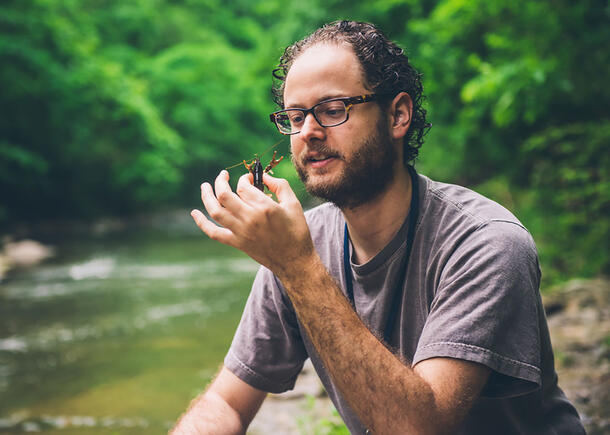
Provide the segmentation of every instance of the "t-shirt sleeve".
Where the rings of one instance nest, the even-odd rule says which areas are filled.
[[[413,364],[432,357],[450,357],[484,364],[494,371],[481,395],[489,397],[510,397],[528,393],[541,386],[541,356],[539,316],[542,311],[539,292],[540,275],[536,250],[533,240],[525,229],[512,222],[492,221],[478,228],[457,246],[440,274],[439,284],[430,307],[430,311],[418,344]]]
[[[285,293],[280,288],[278,281],[268,269],[261,267],[257,274],[241,320],[224,361],[225,367],[245,382],[258,389],[274,393],[280,393],[293,388],[297,377],[302,368],[307,355],[300,333],[295,314]]]

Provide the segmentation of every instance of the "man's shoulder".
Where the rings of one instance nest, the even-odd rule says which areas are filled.
[[[458,246],[465,248],[469,246],[483,246],[488,251],[495,247],[500,251],[510,252],[518,249],[524,252],[531,252],[533,259],[536,255],[535,242],[526,227],[506,208],[494,201],[472,190],[462,186],[434,181],[425,176],[421,176],[422,184],[420,192],[423,197],[418,229],[422,242],[433,250],[442,252],[455,253]]]
[[[433,180],[421,174],[423,189],[423,212],[441,219],[457,219],[470,226],[478,227],[493,222],[502,222],[511,223],[524,229],[524,226],[515,215],[506,208],[495,201],[480,194],[469,188],[455,184],[446,183]]]

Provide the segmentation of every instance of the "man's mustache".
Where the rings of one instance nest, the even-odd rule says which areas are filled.
[[[300,157],[299,162],[303,165],[305,165],[311,156],[311,154],[320,154],[326,157],[331,157],[340,159],[344,160],[344,156],[339,152],[326,145],[324,142],[313,141],[313,142],[307,144],[307,148],[305,153]]]

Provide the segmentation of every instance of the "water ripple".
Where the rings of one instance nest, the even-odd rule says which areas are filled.
[[[228,285],[246,276],[254,274],[259,267],[257,263],[247,258],[243,259],[221,260],[208,260],[183,264],[122,264],[115,259],[108,257],[103,257],[68,266],[48,266],[32,274],[28,280],[16,280],[7,285],[3,290],[3,296],[12,299],[43,299],[66,296],[77,293],[101,290],[99,284],[108,280],[119,280],[131,283],[136,288],[138,283],[145,283],[149,280],[172,280],[175,284],[168,284],[175,288],[184,288],[190,286],[192,281],[196,281],[197,287]]]
[[[79,428],[92,428],[96,427],[112,429],[131,428],[170,427],[172,422],[166,422],[162,423],[158,422],[154,423],[147,419],[140,417],[117,417],[111,416],[99,417],[78,415],[72,416],[61,415],[57,416],[45,415],[35,418],[25,418],[18,415],[15,415],[8,418],[0,418],[0,431],[9,430],[23,432],[38,432],[43,430],[56,429]]]
[[[69,270],[69,276],[74,280],[80,280],[90,278],[104,279],[110,277],[115,267],[116,260],[112,258],[97,258],[84,263],[71,266]]]
[[[154,324],[163,323],[170,319],[190,315],[198,315],[199,319],[205,319],[214,313],[227,311],[230,301],[218,300],[212,305],[206,305],[200,300],[194,299],[176,304],[155,306],[146,308],[144,312],[128,320],[123,316],[98,320],[95,325],[89,324],[73,328],[68,328],[60,324],[49,326],[42,330],[25,335],[15,335],[0,339],[0,352],[17,353],[23,353],[35,350],[47,350],[56,348],[58,344],[97,339],[110,335],[126,335],[149,327]]]

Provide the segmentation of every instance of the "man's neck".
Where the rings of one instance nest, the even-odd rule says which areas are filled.
[[[373,200],[356,208],[342,210],[347,223],[351,242],[354,248],[353,262],[360,264],[367,262],[383,249],[397,233],[409,213],[412,191],[412,184],[408,170],[402,165],[396,169],[394,178],[386,190]]]

